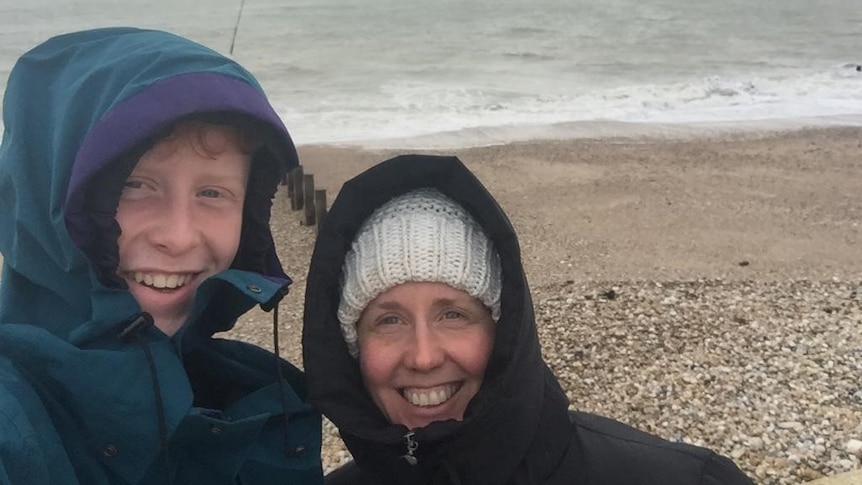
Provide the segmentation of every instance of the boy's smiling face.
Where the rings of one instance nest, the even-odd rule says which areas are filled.
[[[152,314],[156,326],[170,337],[185,323],[190,311],[196,289],[208,277],[228,268],[236,255],[240,242],[243,207],[250,168],[250,156],[242,149],[239,137],[232,128],[193,122],[179,124],[170,136],[158,142],[142,156],[125,183],[115,218],[120,225],[118,274],[128,283],[129,290],[144,311]]]

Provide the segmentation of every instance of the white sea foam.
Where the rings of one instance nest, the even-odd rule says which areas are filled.
[[[355,143],[360,145],[419,147],[485,144],[529,138],[551,138],[581,136],[620,136],[635,133],[655,133],[701,131],[706,127],[729,129],[734,122],[744,129],[762,129],[834,125],[862,126],[862,73],[855,71],[855,66],[836,66],[825,71],[782,77],[723,78],[718,76],[664,85],[646,84],[594,90],[574,94],[502,93],[417,83],[388,83],[379,95],[361,100],[320,100],[317,109],[300,112],[287,108],[288,103],[278,104],[287,120],[292,120],[294,136],[305,143]],[[690,131],[678,126],[684,124],[690,125]],[[633,126],[656,124],[654,128]]]

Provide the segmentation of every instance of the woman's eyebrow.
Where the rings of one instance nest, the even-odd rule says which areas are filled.
[[[386,310],[396,310],[402,308],[402,305],[398,301],[394,300],[384,300],[373,305],[379,308]]]
[[[456,300],[452,298],[448,298],[444,297],[443,298],[439,298],[435,299],[433,303],[436,305],[445,306],[453,305],[456,304]]]
[[[404,307],[402,304],[396,300],[384,300],[373,305],[379,308],[386,310],[396,310]],[[437,306],[447,306],[456,304],[456,300],[452,298],[446,297],[439,297],[441,298],[436,298],[432,301],[432,305]]]

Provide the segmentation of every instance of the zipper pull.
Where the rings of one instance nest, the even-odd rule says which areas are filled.
[[[401,458],[405,459],[411,466],[415,466],[418,462],[418,460],[414,454],[419,445],[414,439],[414,432],[410,430],[404,437],[406,444],[407,453],[401,456]]]

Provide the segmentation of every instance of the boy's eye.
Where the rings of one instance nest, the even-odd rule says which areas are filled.
[[[152,185],[143,179],[131,178],[133,179],[128,179],[123,183],[121,197],[124,199],[136,199],[146,197],[153,189]]]

